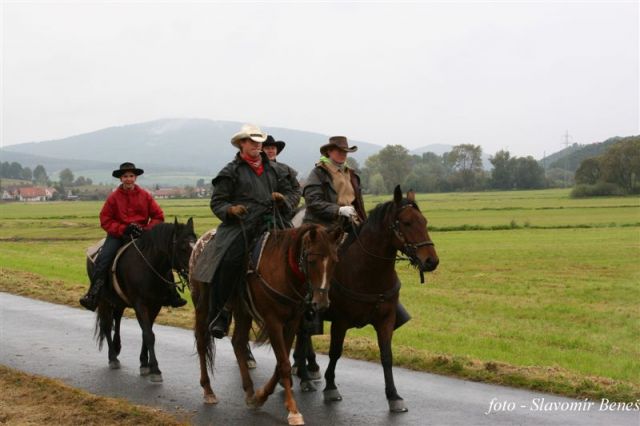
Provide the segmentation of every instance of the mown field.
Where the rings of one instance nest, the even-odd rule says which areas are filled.
[[[577,396],[634,400],[640,397],[640,197],[569,199],[567,190],[537,191],[438,194],[418,195],[418,202],[428,218],[430,230],[441,260],[438,270],[426,276],[427,285],[420,285],[417,273],[405,264],[397,264],[403,286],[400,298],[414,318],[394,335],[395,363],[411,368]],[[102,203],[96,202],[0,204],[0,289],[77,306],[77,299],[86,288],[84,249],[103,235],[96,217]],[[217,225],[209,210],[207,200],[161,200],[167,219],[194,217],[198,234]],[[344,354],[367,359],[378,359],[373,328],[350,330]],[[164,312],[160,321],[187,327],[192,323],[191,308]],[[381,196],[365,198],[368,208],[390,198]],[[321,351],[327,348],[326,336],[315,339]]]

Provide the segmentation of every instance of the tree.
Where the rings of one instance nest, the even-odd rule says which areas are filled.
[[[449,178],[455,188],[469,190],[478,189],[481,185],[483,177],[482,160],[482,149],[480,145],[464,144],[454,146],[451,152],[445,154],[444,158],[445,162],[455,173]]]
[[[600,166],[600,161],[598,157],[594,158],[588,158],[582,161],[575,174],[575,182],[578,184],[589,184],[593,185],[601,178],[602,174]]]
[[[201,188],[205,186],[205,180],[202,178],[201,178],[197,180],[196,186],[197,188]]]
[[[491,187],[499,189],[513,189],[513,163],[509,151],[500,150],[492,157],[490,157],[490,161],[494,168],[491,172]]]
[[[378,172],[383,176],[384,182],[392,187],[403,183],[411,171],[412,161],[407,149],[400,145],[388,145],[378,153],[379,168]]]
[[[32,170],[28,167],[24,167],[22,170],[21,175],[21,179],[31,181],[33,177]]]
[[[523,157],[515,158],[514,174],[514,184],[517,189],[528,189],[541,188],[545,186],[545,179],[544,170],[536,160],[531,156]]]
[[[35,169],[33,171],[33,178],[38,184],[45,185],[48,181],[48,177],[45,168],[41,165],[37,165]]]
[[[74,176],[71,170],[67,168],[66,168],[60,172],[59,175],[60,184],[65,187],[70,186],[73,184],[74,180]]]
[[[17,179],[21,179],[22,173],[22,165],[16,162],[13,162],[9,165],[8,170],[8,178]]]
[[[617,143],[610,148],[602,155],[601,162],[601,168],[603,180],[616,184],[623,188],[627,193],[632,193],[637,189],[638,183],[638,178],[640,175],[640,136],[621,141]]]
[[[387,193],[384,177],[379,173],[370,176],[369,187],[370,192],[376,195],[383,194]]]
[[[87,184],[85,179],[84,176],[80,176],[76,178],[73,184],[75,186],[83,186]]]

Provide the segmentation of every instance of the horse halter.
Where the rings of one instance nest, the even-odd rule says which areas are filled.
[[[396,215],[396,219],[389,227],[393,232],[396,237],[402,244],[402,248],[399,250],[404,254],[409,257],[410,261],[413,263],[417,261],[417,251],[420,247],[427,246],[436,246],[431,240],[427,239],[423,241],[416,243],[411,243],[407,242],[406,238],[402,232],[399,227],[399,223],[398,216],[400,212],[406,208],[412,208],[416,207],[412,204],[406,204],[399,209]]]
[[[308,277],[308,256],[313,255],[322,256],[321,253],[308,252],[303,245],[298,261],[298,268],[302,273],[306,282],[307,286],[307,298],[312,297],[313,292],[316,291],[320,293],[320,294],[324,294],[328,292],[328,289],[319,287],[318,288],[314,287]]]

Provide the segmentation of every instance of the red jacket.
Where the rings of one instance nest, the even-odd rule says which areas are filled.
[[[118,238],[122,237],[127,225],[134,222],[137,223],[147,230],[164,221],[164,216],[163,212],[150,193],[136,185],[133,189],[125,191],[121,185],[109,195],[100,213],[100,220],[102,228],[109,234]]]

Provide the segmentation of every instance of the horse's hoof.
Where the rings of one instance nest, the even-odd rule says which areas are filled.
[[[300,387],[302,392],[312,392],[317,390],[317,389],[313,383],[312,381],[301,381],[300,383]]]
[[[262,404],[259,403],[255,395],[256,394],[253,395],[245,398],[245,402],[248,407],[252,409],[256,409],[260,407]]]
[[[299,413],[289,413],[287,420],[289,425],[305,425],[304,420],[302,414],[298,412]]]
[[[397,413],[401,413],[408,412],[408,409],[403,399],[399,399],[395,400],[390,400],[388,401],[389,407],[390,412]]]
[[[151,373],[153,374],[149,374],[149,380],[154,383],[159,383],[163,382],[162,374],[160,373]]]
[[[319,370],[317,371],[308,371],[308,375],[311,380],[317,381],[322,380],[322,376],[320,371]]]
[[[256,361],[254,360],[248,360],[247,363],[247,368],[250,369],[256,369],[257,365]]]
[[[207,394],[209,395],[204,395],[204,403],[207,404],[217,404],[218,402],[218,400],[215,394]]]
[[[334,402],[343,400],[341,395],[337,389],[331,389],[329,390],[325,390],[323,393],[325,402]]]
[[[150,368],[148,367],[140,367],[140,376],[146,376],[150,374]]]
[[[113,370],[122,368],[120,363],[117,359],[115,360],[109,361],[109,368]]]

